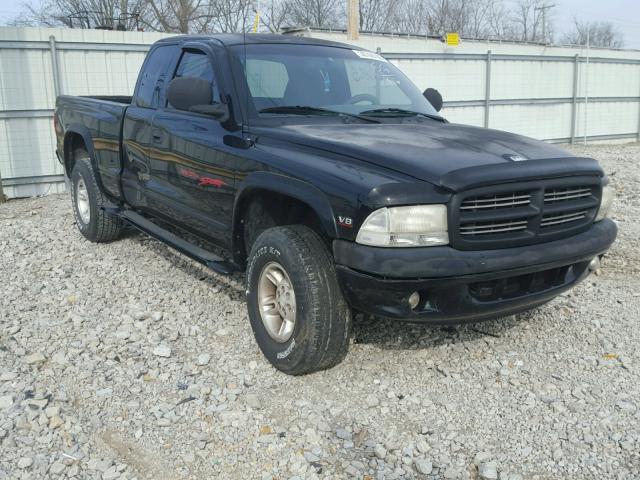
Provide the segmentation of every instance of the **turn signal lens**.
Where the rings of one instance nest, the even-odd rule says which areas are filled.
[[[602,194],[601,203],[598,212],[594,221],[597,222],[609,216],[613,203],[615,196],[615,189],[610,185],[605,185],[602,190]]]

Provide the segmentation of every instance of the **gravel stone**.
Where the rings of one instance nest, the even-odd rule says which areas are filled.
[[[37,352],[26,356],[24,358],[26,363],[31,365],[36,364],[42,363],[46,361],[46,357],[41,353]]]
[[[425,459],[419,458],[421,459],[416,459],[414,460],[415,466],[417,471],[422,474],[427,475],[431,474],[431,473],[433,469],[432,461],[429,459]]]
[[[374,453],[376,457],[382,460],[384,460],[387,454],[387,451],[382,444],[377,444],[374,448]]]
[[[368,407],[372,408],[378,406],[380,402],[379,401],[378,397],[374,394],[370,394],[366,397],[365,401]]]
[[[209,364],[211,356],[207,353],[203,353],[198,356],[198,357],[196,361],[196,364],[200,366],[205,366]]]
[[[57,475],[61,474],[65,469],[67,467],[63,464],[65,463],[57,462],[56,462],[51,465],[49,472],[54,474]]]
[[[0,397],[0,410],[5,410],[11,408],[13,405],[13,396],[11,395],[5,395]]]
[[[0,203],[0,406],[0,478],[139,478],[300,478],[427,479],[493,477],[487,465],[499,465],[498,479],[638,479],[640,388],[640,323],[640,144],[570,147],[577,156],[598,158],[617,192],[613,215],[620,236],[598,272],[570,291],[533,311],[511,317],[449,328],[358,317],[354,323],[354,343],[345,361],[329,371],[293,378],[272,369],[258,350],[247,317],[243,274],[222,277],[154,240],[132,231],[113,243],[95,245],[83,239],[75,227],[68,194]]]
[[[478,470],[480,479],[485,480],[497,480],[498,478],[497,465],[493,462],[486,462],[480,463]]]
[[[32,466],[33,464],[33,459],[29,457],[23,457],[17,460],[17,467],[20,469],[26,469]]]
[[[248,394],[246,397],[245,402],[246,400],[247,405],[254,409],[259,409],[262,407],[262,403],[258,395],[252,394]]]
[[[153,349],[153,354],[157,356],[162,357],[169,358],[171,355],[172,351],[170,347],[168,345],[164,344],[160,344]]]

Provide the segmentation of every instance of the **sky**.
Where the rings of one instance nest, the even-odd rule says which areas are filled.
[[[571,29],[574,17],[578,17],[582,21],[610,21],[624,34],[625,48],[631,48],[640,49],[640,0],[550,0],[546,3],[556,5],[552,12],[557,38],[563,31]],[[22,8],[23,0],[0,0],[0,25],[18,14]],[[517,3],[517,0],[505,0],[509,3]]]
[[[607,21],[613,23],[624,35],[625,48],[631,48],[640,49],[640,0],[550,0],[546,3],[557,5],[553,10],[553,15],[556,34],[572,29],[574,16],[583,21]]]

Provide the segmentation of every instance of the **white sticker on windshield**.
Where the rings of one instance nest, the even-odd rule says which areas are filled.
[[[353,50],[353,52],[361,58],[375,60],[384,62],[388,61],[383,57],[375,53],[369,51],[361,50]]]

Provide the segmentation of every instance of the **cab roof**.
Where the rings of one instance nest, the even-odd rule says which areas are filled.
[[[186,41],[200,41],[202,42],[215,41],[219,42],[226,46],[230,46],[246,44],[286,44],[327,46],[343,48],[354,50],[363,50],[357,46],[309,37],[275,34],[261,34],[247,33],[246,35],[239,33],[222,33],[224,34],[201,35],[180,35],[168,37],[157,41],[158,44],[165,43],[182,43]]]

